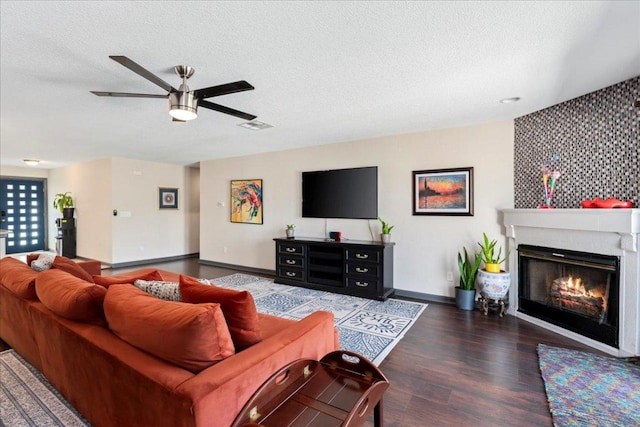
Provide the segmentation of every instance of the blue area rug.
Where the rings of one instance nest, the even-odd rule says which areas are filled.
[[[594,426],[621,427],[640,426],[640,367],[626,359],[619,359],[539,344],[537,348],[540,368],[546,391],[554,426],[559,427],[571,427]]]
[[[10,427],[33,426],[37,427],[48,426],[59,426],[70,427],[90,425],[48,382],[42,374],[25,361],[13,350],[6,350],[0,354],[0,425]]]
[[[298,287],[276,284],[272,281],[264,278],[238,273],[209,281],[213,284],[223,287],[248,291],[253,295],[258,311],[290,319],[299,320],[318,310],[330,311],[334,314],[336,327],[339,331],[341,349],[351,351],[362,355],[378,366],[414,323],[427,306],[426,304],[390,299],[385,302]]]

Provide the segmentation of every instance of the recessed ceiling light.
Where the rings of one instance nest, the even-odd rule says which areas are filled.
[[[512,97],[510,98],[505,98],[500,100],[500,103],[506,104],[511,103],[517,102],[522,98],[518,97]]]
[[[247,122],[239,124],[237,125],[245,128],[256,131],[265,129],[273,127],[272,125],[258,121],[250,121],[252,122]]]
[[[31,166],[37,166],[40,162],[39,160],[35,159],[24,159],[23,162],[28,165]]]

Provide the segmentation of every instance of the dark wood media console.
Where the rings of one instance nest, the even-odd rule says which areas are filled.
[[[346,294],[373,299],[384,300],[394,294],[393,281],[393,251],[394,243],[386,243],[349,240],[337,241],[309,238],[276,238],[276,283],[291,285]]]

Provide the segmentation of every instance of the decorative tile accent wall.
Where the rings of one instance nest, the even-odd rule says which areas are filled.
[[[640,99],[640,76],[516,119],[515,123],[514,194],[515,208],[535,208],[543,203],[542,165],[549,163],[555,152],[559,157],[554,169],[560,171],[561,175],[557,182],[552,204],[555,208],[579,208],[582,200],[598,197],[604,199],[612,197],[622,200],[632,200],[635,207],[639,207],[640,177],[639,155],[640,147],[640,109],[633,104]]]

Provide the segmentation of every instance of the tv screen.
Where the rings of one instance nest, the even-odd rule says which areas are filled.
[[[302,172],[302,217],[330,218],[376,219],[378,215],[378,201],[377,167],[365,167],[361,168]]]

